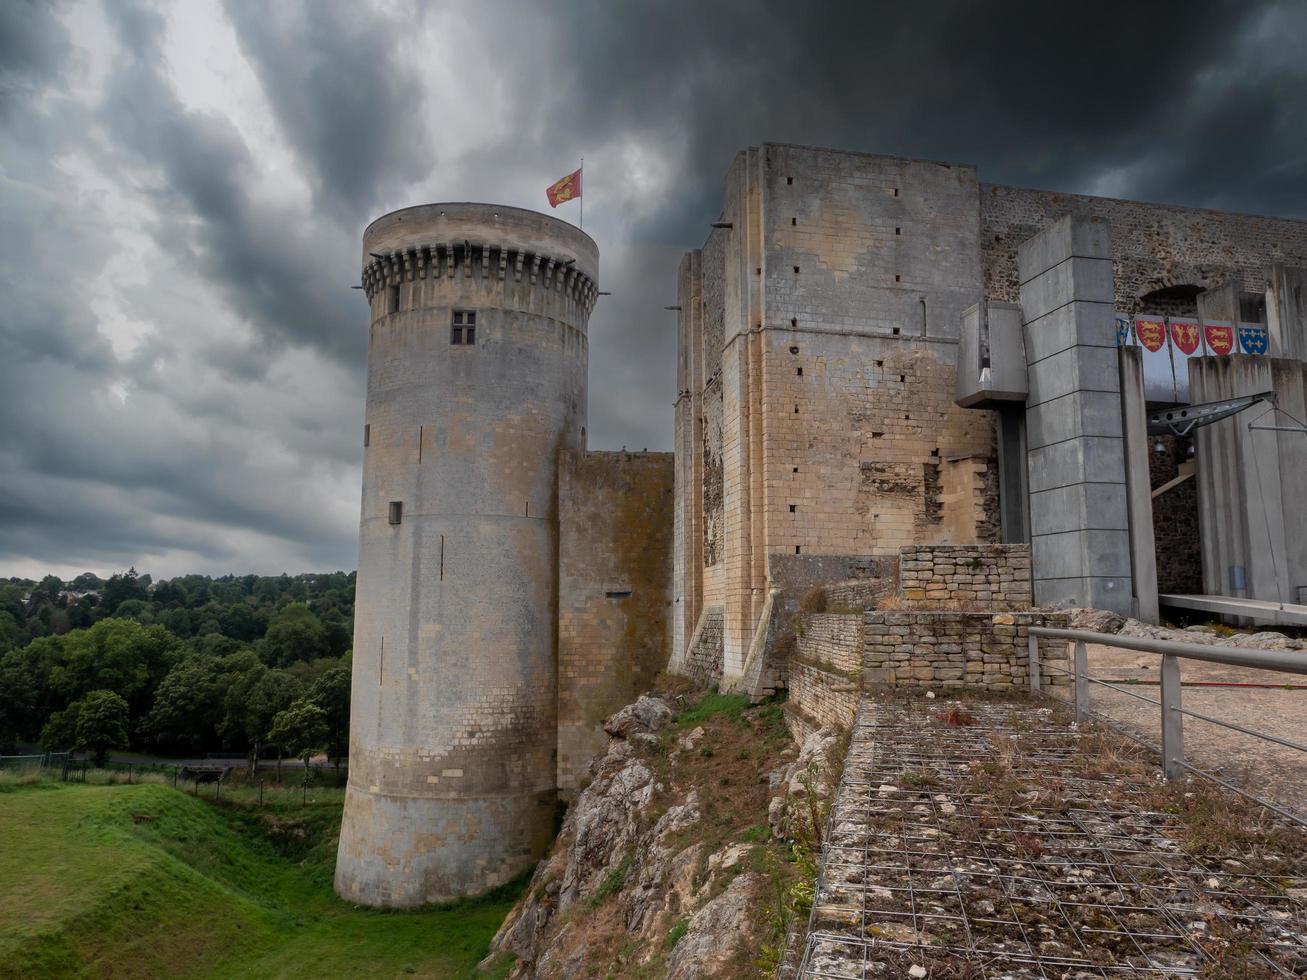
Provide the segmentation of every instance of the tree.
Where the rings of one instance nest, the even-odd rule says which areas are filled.
[[[187,752],[201,752],[216,743],[216,730],[222,714],[223,681],[219,665],[214,659],[200,656],[190,656],[172,668],[159,685],[145,727],[150,737],[158,743],[171,749]]]
[[[126,747],[128,740],[129,707],[126,701],[113,691],[99,690],[88,693],[81,701],[76,724],[76,738],[77,748],[91,750],[94,754],[96,766],[102,767],[105,763],[109,749]]]
[[[324,712],[315,704],[305,698],[294,702],[276,715],[266,737],[288,753],[303,760],[305,785],[309,780],[309,761],[312,755],[325,749],[328,737],[328,729]]]
[[[113,691],[97,690],[70,704],[66,709],[52,714],[41,733],[41,744],[49,750],[89,750],[94,753],[96,766],[104,766],[109,749],[125,747],[128,743],[129,708],[126,701]]]
[[[182,643],[159,625],[145,626],[128,619],[103,619],[89,629],[74,631],[56,639],[60,646],[59,662],[51,670],[49,683],[54,693],[67,704],[94,690],[113,690],[128,702],[135,716],[142,717],[148,713],[154,690],[179,657]]]
[[[78,735],[77,728],[82,702],[78,700],[63,710],[51,713],[40,733],[40,744],[49,751],[70,751],[78,748]]]
[[[346,663],[329,670],[312,684],[308,693],[308,699],[323,711],[328,734],[325,750],[338,768],[341,758],[348,754],[351,683],[351,667]]]
[[[42,716],[38,714],[38,683],[25,656],[16,650],[0,657],[0,749],[9,749],[20,739],[31,737],[41,726]]]
[[[283,608],[269,624],[265,637],[268,662],[276,666],[285,666],[298,661],[306,661],[329,656],[331,652],[331,642],[327,631],[316,615],[303,603],[292,603]]]
[[[106,582],[102,591],[102,604],[111,616],[115,611],[120,603],[132,599],[147,600],[149,596],[147,590],[148,576],[143,580],[132,566],[126,573],[115,574]]]
[[[286,671],[269,669],[256,660],[253,666],[243,662],[239,665],[224,698],[224,730],[230,735],[243,739],[250,748],[250,768],[253,773],[257,768],[264,740],[275,716],[300,696],[300,685]],[[252,657],[250,654],[239,654],[235,657]]]

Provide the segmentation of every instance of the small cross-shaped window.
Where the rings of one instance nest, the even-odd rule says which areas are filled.
[[[476,341],[476,311],[456,310],[452,312],[451,331],[451,345],[474,345]]]

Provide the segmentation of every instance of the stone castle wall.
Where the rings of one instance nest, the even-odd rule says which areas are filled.
[[[655,675],[666,666],[669,650],[672,514],[672,453],[562,452],[559,468],[558,748],[557,786],[565,795],[578,789],[592,759],[603,752],[608,741],[601,724],[605,717],[649,688]]]
[[[1002,610],[1028,610],[1033,602],[1031,583],[1030,546],[1023,544],[1009,545],[939,546],[905,546],[899,553],[900,595],[913,607],[919,608],[971,606]]]
[[[974,687],[1002,691],[1028,688],[1028,630],[1031,625],[1066,628],[1066,615],[1040,612],[976,613],[922,610],[900,611],[868,611],[863,620],[865,679],[867,683],[917,687]],[[1040,639],[1041,661],[1052,661],[1054,666],[1066,670],[1066,642]],[[1067,676],[1051,669],[1046,678],[1048,683],[1066,684]]]
[[[870,610],[864,613],[814,614],[799,616],[790,666],[789,716],[792,731],[801,733],[825,726],[850,727],[862,694],[875,685],[945,689],[968,687],[1002,692],[1029,689],[1028,632],[1031,625],[1066,628],[1066,615],[1039,611],[973,613],[929,610]],[[1067,645],[1061,641],[1040,639],[1040,656],[1051,667],[1041,676],[1044,684],[1063,688],[1069,685]]]
[[[796,625],[794,649],[789,664],[789,697],[795,712],[802,717],[809,728],[832,726],[848,729],[852,724],[863,688],[862,679],[863,642],[861,615],[833,614],[811,614],[800,617]]]
[[[683,660],[676,664],[677,670],[705,687],[715,687],[721,684],[723,662],[722,653],[724,630],[724,614],[721,606],[705,606]]]
[[[1019,301],[1016,247],[1068,212],[1097,217],[1110,222],[1116,309],[1125,313],[1160,312],[1175,315],[1194,315],[1197,309],[1192,297],[1180,306],[1163,308],[1155,299],[1141,304],[1141,296],[1176,285],[1216,286],[1236,277],[1244,293],[1264,295],[1272,262],[1307,267],[1307,222],[994,185],[980,184],[981,242],[985,289],[989,300]]]

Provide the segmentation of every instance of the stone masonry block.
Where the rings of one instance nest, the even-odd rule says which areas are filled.
[[[1027,362],[1033,364],[1061,351],[1076,346],[1116,347],[1114,303],[1108,302],[1087,302],[1083,301],[1061,307],[1025,322],[1024,331]]]

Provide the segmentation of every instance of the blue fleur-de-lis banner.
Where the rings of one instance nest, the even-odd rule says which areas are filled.
[[[1267,327],[1255,324],[1240,324],[1238,328],[1238,335],[1241,349],[1247,354],[1264,355],[1268,352],[1269,338]]]
[[[1117,347],[1131,345],[1131,330],[1130,319],[1123,317],[1116,317],[1115,320]]]

